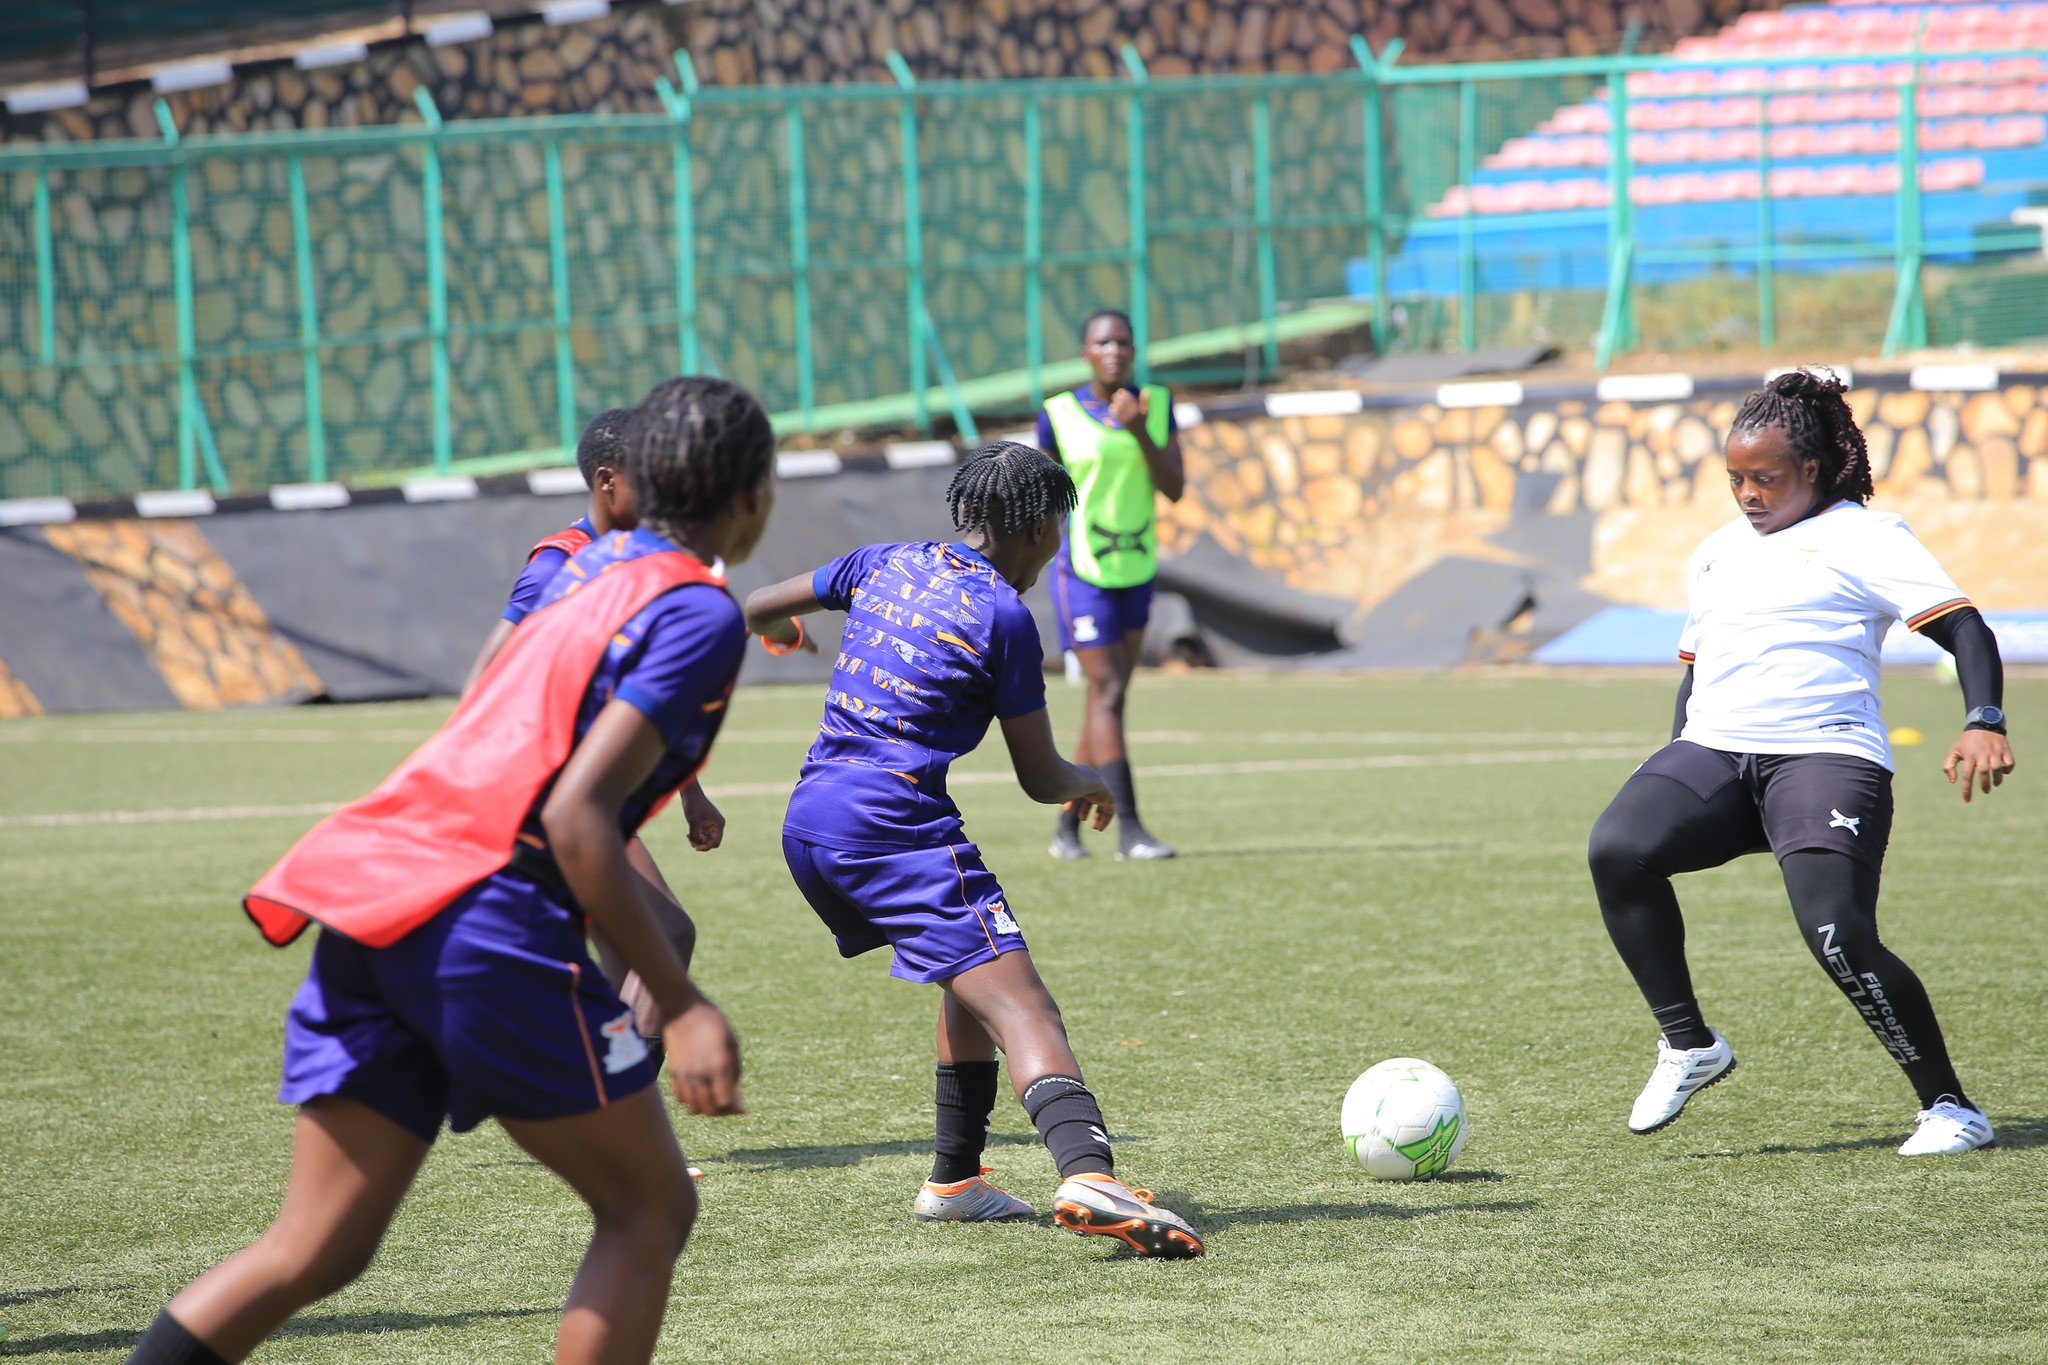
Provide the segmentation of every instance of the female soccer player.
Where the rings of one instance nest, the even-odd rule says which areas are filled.
[[[798,886],[848,958],[886,945],[894,948],[893,976],[939,985],[936,1166],[913,1204],[920,1220],[979,1221],[1030,1216],[1033,1208],[982,1180],[981,1156],[997,1088],[997,1049],[1008,1055],[1016,1094],[1050,1149],[1061,1176],[1054,1217],[1075,1232],[1114,1235],[1142,1256],[1184,1257],[1202,1255],[1202,1243],[1185,1221],[1117,1181],[1104,1121],[1066,1038],[1059,1011],[1033,968],[1011,904],[971,843],[946,788],[949,763],[979,745],[992,719],[999,721],[1021,787],[1036,801],[1061,804],[1103,829],[1116,809],[1097,771],[1060,757],[1045,710],[1041,647],[1033,619],[1020,599],[1057,552],[1060,517],[1074,505],[1073,482],[1059,465],[1026,445],[999,441],[976,451],[950,484],[948,502],[961,542],[873,545],[748,597],[747,625],[778,651],[807,644],[799,616],[830,608],[848,613],[819,735],[809,752],[786,815],[783,852]]]
[[[725,380],[685,379],[659,385],[642,404],[629,435],[631,478],[643,504],[641,529],[604,535],[572,559],[448,723],[375,792],[323,821],[243,901],[270,942],[287,943],[313,920],[322,926],[309,971],[287,1017],[282,1101],[300,1105],[292,1166],[281,1212],[263,1237],[177,1294],[129,1358],[152,1365],[241,1360],[296,1311],[350,1283],[368,1263],[444,1121],[462,1132],[491,1117],[589,1203],[596,1226],[568,1299],[555,1351],[557,1362],[648,1361],[655,1346],[675,1261],[695,1218],[696,1200],[631,1016],[584,950],[584,917],[600,927],[661,1003],[675,1092],[694,1114],[741,1113],[738,1046],[722,1014],[698,992],[651,915],[625,857],[625,838],[702,763],[718,728],[746,638],[741,613],[708,564],[744,560],[760,538],[773,502],[771,430],[757,401]]]
[[[476,658],[463,690],[466,695],[509,639],[514,629],[531,613],[565,563],[598,536],[637,528],[639,512],[626,471],[626,431],[636,409],[612,409],[599,414],[585,429],[576,448],[579,471],[590,493],[585,513],[568,526],[536,543],[513,587],[503,613]],[[649,905],[686,971],[693,957],[697,929],[637,834],[626,843],[629,863],[657,894]],[[608,980],[616,982],[621,997],[633,1010],[638,1030],[659,1064],[663,1018],[658,1002],[601,933],[592,932],[592,943]],[[679,798],[691,845],[700,853],[715,849],[722,841],[725,818],[693,778],[684,785]]]
[[[1082,327],[1082,353],[1095,375],[1089,385],[1048,399],[1037,420],[1037,443],[1071,471],[1079,494],[1069,531],[1053,567],[1051,586],[1063,649],[1075,652],[1086,682],[1085,714],[1075,759],[1098,767],[1117,804],[1119,859],[1151,860],[1174,857],[1175,849],[1149,834],[1139,817],[1124,731],[1125,701],[1149,617],[1157,565],[1155,493],[1177,502],[1185,489],[1182,462],[1169,393],[1164,386],[1131,384],[1136,356],[1130,319],[1120,311],[1104,309],[1091,314]],[[1075,810],[1063,810],[1049,850],[1065,860],[1088,856]]]
[[[1963,1092],[1922,983],[1879,939],[1876,920],[1880,873],[1892,823],[1891,758],[1878,700],[1879,647],[1896,619],[1954,654],[1968,715],[1943,769],[1969,802],[1973,785],[1987,795],[2015,766],[2003,729],[2002,668],[1995,638],[1975,609],[1898,517],[1865,508],[1874,488],[1865,444],[1834,377],[1802,371],[1782,375],[1748,397],[1735,420],[1724,451],[1740,518],[1710,535],[1693,554],[1674,742],[1644,763],[1593,827],[1589,860],[1606,928],[1663,1030],[1655,1067],[1627,1122],[1634,1133],[1652,1133],[1676,1119],[1689,1097],[1735,1069],[1730,1045],[1704,1023],[1684,956],[1684,926],[1669,878],[1768,848],[1776,857],[1807,946],[1905,1072],[1922,1106],[1901,1155],[1946,1155],[1991,1145],[1992,1125]]]
[[[535,608],[542,594],[565,562],[597,536],[616,529],[631,530],[637,524],[637,513],[625,469],[625,431],[635,409],[612,409],[601,413],[589,423],[579,439],[576,455],[579,471],[589,492],[586,510],[567,527],[534,544],[508,598],[507,605],[472,666],[464,691],[472,687],[518,624]]]

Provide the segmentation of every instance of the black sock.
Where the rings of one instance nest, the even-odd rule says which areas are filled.
[[[931,1180],[942,1185],[977,1177],[998,1086],[998,1061],[939,1063],[936,1070],[935,1158]]]
[[[1081,826],[1078,811],[1063,808],[1058,815],[1057,832],[1061,838],[1079,838]]]
[[[1023,1106],[1043,1139],[1062,1178],[1086,1173],[1113,1174],[1114,1164],[1102,1114],[1094,1096],[1077,1077],[1049,1075],[1035,1079],[1022,1095]]]
[[[1662,1031],[1665,1042],[1674,1049],[1688,1050],[1711,1047],[1713,1043],[1713,1034],[1704,1024],[1699,1006],[1695,998],[1689,995],[1681,1001],[1660,1007],[1653,1007],[1652,1012]]]
[[[161,1310],[129,1355],[126,1365],[228,1365],[225,1360],[196,1337],[166,1310]]]
[[[1116,804],[1120,844],[1126,844],[1147,834],[1138,811],[1130,764],[1126,757],[1098,765],[1105,783]]]

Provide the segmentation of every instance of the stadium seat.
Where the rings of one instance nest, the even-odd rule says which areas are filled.
[[[1661,281],[1741,262],[1755,244],[1757,196],[1767,191],[1780,206],[1772,218],[1777,239],[1805,248],[1779,260],[1781,270],[1833,270],[1887,252],[1896,224],[1900,99],[1916,78],[1922,217],[1931,259],[1968,259],[1969,241],[2027,202],[2028,185],[2048,185],[2048,51],[2009,58],[1959,55],[2048,45],[2048,0],[1915,5],[1881,0],[1834,0],[1742,15],[1720,33],[1684,39],[1671,52],[1678,65],[1631,72],[1626,79],[1637,240],[1657,255],[1646,267]],[[1550,115],[1485,158],[1473,184],[1453,187],[1426,209],[1393,269],[1404,288],[1455,293],[1466,210],[1476,223],[1481,288],[1586,287],[1606,249],[1612,89]],[[1858,56],[1842,65],[1798,64],[1768,68],[1741,63],[1752,56]],[[1768,187],[1759,172],[1760,111],[1770,122]],[[1685,248],[1711,248],[1690,265]],[[1814,248],[1840,242],[1840,256]]]

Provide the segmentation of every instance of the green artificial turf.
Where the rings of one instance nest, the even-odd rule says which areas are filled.
[[[1735,1043],[1743,1068],[1659,1136],[1631,1138],[1622,1120],[1654,1057],[1651,1021],[1603,934],[1582,859],[1589,824],[1668,723],[1673,679],[1515,675],[1418,679],[1206,675],[1141,678],[1130,709],[1146,816],[1185,856],[1169,864],[1055,863],[1043,851],[1052,818],[1003,780],[1000,742],[963,764],[967,826],[1005,886],[1116,1135],[1120,1172],[1187,1214],[1209,1240],[1203,1262],[1141,1263],[1049,1225],[917,1226],[908,1207],[929,1160],[934,990],[890,980],[883,953],[846,963],[792,888],[778,851],[779,814],[819,706],[818,688],[742,692],[706,782],[731,819],[726,848],[696,856],[668,816],[648,840],[702,928],[697,973],[744,1036],[749,1117],[678,1121],[686,1148],[705,1169],[702,1221],[677,1273],[662,1360],[2048,1359],[2048,924],[2042,913],[2048,774],[2026,718],[2048,711],[2048,682],[2012,683],[2021,771],[2003,791],[1966,809],[1936,771],[1961,709],[1956,692],[1910,674],[1889,683],[1890,716],[1929,737],[1904,751],[1883,921],[1888,939],[1928,982],[1965,1080],[2000,1130],[1997,1150],[1912,1163],[1893,1155],[1916,1106],[1902,1078],[1802,946],[1768,858],[1684,879],[1692,960],[1707,1016]],[[117,1361],[169,1293],[263,1229],[282,1190],[291,1121],[273,1095],[284,1010],[309,948],[268,949],[235,909],[236,898],[314,817],[305,808],[365,791],[438,722],[443,706],[39,719],[0,727],[0,1355]],[[569,1191],[490,1127],[440,1142],[374,1267],[353,1287],[301,1315],[258,1358],[280,1361],[543,1361],[587,1224]],[[1375,1184],[1351,1163],[1336,1129],[1342,1093],[1362,1068],[1395,1054],[1429,1058],[1464,1087],[1472,1137],[1446,1180]],[[1055,1182],[1049,1160],[1006,1093],[988,1157],[1003,1185],[1044,1206]],[[234,817],[51,825],[24,816],[246,808]],[[1056,726],[1071,736],[1079,694],[1053,683]]]

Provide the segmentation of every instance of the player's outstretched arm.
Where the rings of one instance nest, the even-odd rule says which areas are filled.
[[[466,696],[474,687],[477,680],[509,639],[517,623],[502,619],[497,621],[475,659],[462,687],[461,695]]]
[[[811,653],[817,653],[817,646],[795,618],[825,609],[814,593],[812,575],[804,574],[758,589],[749,595],[744,606],[748,630],[785,651],[800,647]]]
[[[1058,751],[1047,711],[1042,708],[1000,722],[1020,786],[1035,802],[1065,805],[1086,820],[1093,811],[1091,826],[1098,831],[1106,828],[1115,813],[1115,803],[1100,774],[1092,767],[1069,762]]]
[[[615,700],[605,707],[563,769],[541,813],[558,867],[586,914],[641,979],[667,1021],[663,1031],[675,1093],[690,1111],[705,1116],[744,1113],[739,1086],[741,1066],[737,1040],[721,1012],[699,993],[645,901],[645,884],[631,867],[617,817],[628,795],[647,779],[664,753],[664,741],[653,723],[631,704]]]

